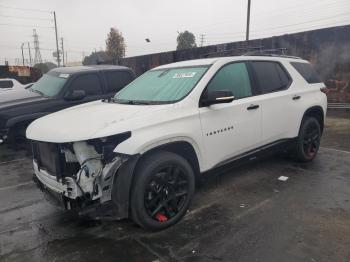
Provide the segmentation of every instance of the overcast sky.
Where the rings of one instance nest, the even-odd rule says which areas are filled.
[[[195,34],[198,46],[200,42],[200,35],[204,33],[204,45],[244,40],[245,32],[247,0],[139,0],[0,0],[0,64],[4,63],[5,57],[12,64],[21,59],[21,44],[30,42],[34,57],[32,30],[36,28],[39,38],[42,58],[49,61],[53,61],[52,54],[55,48],[55,36],[53,28],[53,15],[49,11],[56,11],[59,37],[63,37],[65,49],[68,53],[68,61],[81,61],[83,54],[88,55],[94,50],[105,49],[105,40],[110,27],[117,27],[123,34],[127,45],[126,56],[132,56],[171,50],[176,49],[176,37],[178,31],[189,30]],[[339,25],[350,24],[350,0],[252,0],[251,15],[251,38],[257,38]],[[28,51],[26,43],[24,54],[28,60]],[[152,41],[148,44],[144,38],[148,38]]]

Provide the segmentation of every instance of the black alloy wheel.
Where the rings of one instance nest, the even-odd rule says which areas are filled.
[[[184,174],[184,170],[181,169],[181,166],[174,165],[170,165],[162,168],[160,170],[156,171],[149,183],[146,189],[144,197],[145,201],[145,207],[147,212],[149,216],[155,220],[160,222],[164,222],[169,220],[176,216],[179,212],[179,210],[182,210],[186,202],[188,196],[189,190],[189,182],[187,178]]]
[[[143,228],[151,230],[159,230],[164,229],[176,223],[185,215],[187,211],[194,193],[195,185],[195,177],[192,169],[187,160],[177,154],[165,151],[158,151],[145,156],[141,159],[136,168],[135,178],[132,189],[130,206],[132,219]]]
[[[320,145],[321,135],[321,131],[320,124],[316,118],[312,117],[306,117],[302,122],[297,140],[295,145],[293,154],[296,160],[303,162],[308,162],[313,160],[317,154]]]
[[[319,127],[315,122],[311,123],[307,126],[303,139],[303,146],[304,154],[309,158],[313,158],[316,154],[318,150],[320,142],[320,132]]]

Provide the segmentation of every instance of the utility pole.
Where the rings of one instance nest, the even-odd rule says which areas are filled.
[[[31,53],[30,44],[28,41],[27,45],[28,43],[28,47],[30,62],[30,66],[32,66],[32,58]]]
[[[200,36],[200,45],[202,48],[204,44],[204,40],[205,36],[206,35],[202,34]]]
[[[24,44],[23,42],[21,46],[22,56],[22,63],[24,67],[24,55],[23,48]]]
[[[59,50],[58,39],[57,26],[56,17],[55,10],[53,13],[54,17],[55,31],[56,39],[56,43],[57,59],[58,67],[60,67],[60,55]]]
[[[247,18],[246,33],[246,40],[248,43],[249,38],[250,22],[250,14],[251,0],[248,0],[247,14]]]
[[[61,65],[65,66],[65,57],[64,53],[65,55],[64,50],[63,37],[61,39],[61,46],[62,52],[63,64]]]

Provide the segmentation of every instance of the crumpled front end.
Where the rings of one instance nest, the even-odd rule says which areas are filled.
[[[95,210],[112,203],[112,191],[116,189],[114,185],[118,171],[122,165],[128,162],[130,156],[122,155],[114,153],[113,150],[117,144],[130,137],[130,131],[116,136],[105,138],[61,144],[32,141],[33,151],[33,159],[35,175],[35,180],[40,188],[56,196],[66,209],[76,209],[83,213],[88,213],[89,210]]]

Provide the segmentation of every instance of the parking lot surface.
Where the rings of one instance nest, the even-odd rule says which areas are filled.
[[[225,171],[205,178],[197,192],[191,208],[180,223],[166,230],[155,233],[144,231],[129,221],[88,221],[79,219],[73,214],[64,212],[46,201],[44,197],[31,180],[33,172],[30,156],[24,149],[0,147],[0,261],[179,261],[318,261],[350,261],[350,113],[335,113],[331,112],[327,120],[322,146],[316,159],[311,163],[301,164],[277,155],[268,159]],[[281,176],[289,177],[286,181],[277,180]]]

